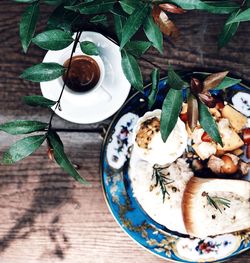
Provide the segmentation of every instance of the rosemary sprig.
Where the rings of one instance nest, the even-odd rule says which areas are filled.
[[[152,181],[155,177],[156,182],[155,185],[156,188],[159,185],[161,189],[163,197],[163,201],[164,203],[166,194],[170,195],[168,191],[167,190],[167,185],[172,183],[175,181],[167,176],[163,171],[167,169],[168,167],[169,166],[163,167],[161,167],[156,164],[153,167]]]
[[[216,209],[218,209],[222,214],[221,208],[220,210],[220,206],[224,206],[230,208],[230,205],[231,201],[225,198],[220,197],[216,196],[212,197],[206,192],[204,192],[203,191],[202,196],[206,196],[208,204],[215,208]]]

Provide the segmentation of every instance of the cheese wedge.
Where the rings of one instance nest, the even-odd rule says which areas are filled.
[[[193,144],[192,146],[198,156],[203,160],[208,159],[210,156],[215,154],[217,150],[216,148],[216,144],[212,142],[202,142],[199,144]]]
[[[230,125],[234,128],[236,132],[239,132],[246,126],[247,122],[247,117],[242,114],[230,106],[228,105],[226,105],[222,110],[222,115],[223,117],[228,119],[230,123]]]
[[[182,206],[183,219],[187,233],[193,236],[202,238],[210,236],[244,230],[250,228],[250,182],[241,180],[219,179],[208,179],[192,177],[187,184],[183,195]],[[219,209],[216,208],[208,202],[208,196],[216,200],[216,198],[222,198],[229,201],[229,207],[217,202]]]
[[[223,145],[223,147],[221,147],[218,143],[217,145],[217,149],[219,150],[228,151],[232,151],[241,147],[245,144],[244,143],[240,137],[229,125],[229,120],[225,118],[222,118],[218,123],[218,128],[222,139]]]

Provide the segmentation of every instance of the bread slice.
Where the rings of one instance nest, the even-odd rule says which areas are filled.
[[[182,201],[182,210],[184,223],[187,233],[193,236],[202,238],[210,236],[244,230],[250,228],[250,182],[241,180],[219,179],[208,179],[192,177],[186,186]],[[208,203],[207,194],[214,199],[217,197],[224,198],[230,201],[230,207],[219,204],[219,209],[217,209]]]

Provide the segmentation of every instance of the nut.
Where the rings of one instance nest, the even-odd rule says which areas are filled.
[[[238,168],[238,165],[235,164],[230,156],[226,155],[224,155],[220,158],[222,159],[224,163],[221,167],[221,173],[226,174],[232,174],[236,172],[237,172]]]

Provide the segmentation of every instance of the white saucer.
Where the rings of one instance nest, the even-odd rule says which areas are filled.
[[[100,52],[99,56],[93,56],[94,59],[101,60],[104,66],[104,75],[101,86],[87,93],[76,93],[70,90],[66,87],[62,96],[60,105],[61,107],[61,112],[58,108],[55,113],[62,118],[68,121],[81,124],[87,124],[101,121],[113,115],[122,105],[125,101],[129,93],[131,87],[123,72],[121,64],[121,54],[118,46],[99,33],[87,31],[82,33],[80,41],[93,41],[98,47]],[[63,82],[62,77],[51,81],[40,83],[42,93],[44,97],[56,101],[58,100],[62,88]],[[73,43],[70,46],[62,50],[56,51],[48,51],[44,58],[43,62],[55,62],[62,65],[70,56]],[[74,56],[83,54],[78,45]]]

